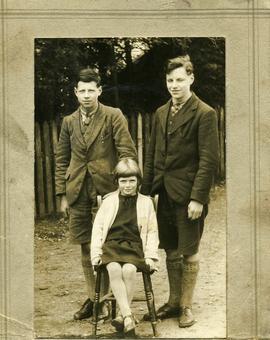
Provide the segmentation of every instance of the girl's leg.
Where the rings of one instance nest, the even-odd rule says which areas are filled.
[[[128,299],[129,305],[129,307],[133,298],[134,292],[135,283],[136,275],[137,268],[133,264],[127,263],[123,265],[122,269],[123,279],[125,283]]]
[[[123,280],[125,283],[128,298],[129,308],[133,298],[135,281],[136,277],[136,273],[137,269],[136,268],[133,264],[127,263],[123,265],[122,270]],[[124,319],[124,324],[126,332],[127,331],[132,331],[133,333],[135,326],[135,320],[132,316],[128,318]]]
[[[123,279],[122,270],[122,268],[120,264],[116,262],[111,262],[107,266],[106,265],[109,276],[111,288],[114,295],[118,303],[122,316],[124,317],[131,314],[131,312],[129,304],[127,291],[125,283]]]

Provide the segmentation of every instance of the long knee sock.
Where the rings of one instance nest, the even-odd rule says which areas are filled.
[[[169,286],[169,297],[168,304],[172,306],[178,306],[181,292],[180,287],[181,287],[182,267],[182,263],[180,260],[174,261],[166,260],[166,264],[168,276]]]
[[[187,307],[191,308],[192,307],[192,303],[193,295],[196,283],[197,277],[199,270],[199,261],[193,262],[191,262],[183,261],[183,271],[181,287],[182,293],[181,292],[180,303],[180,307]]]
[[[133,284],[131,288],[130,286],[127,290],[128,300],[130,306],[132,301],[133,300],[134,292],[134,286]]]
[[[134,284],[132,286],[128,287],[126,287],[127,293],[127,297],[129,306],[131,306],[131,303],[133,299],[134,293],[134,289],[135,281]],[[117,314],[117,316],[122,316],[122,315],[120,308]]]
[[[126,275],[124,273],[123,278],[123,280],[125,284],[126,288],[127,294],[129,304],[130,306],[134,295],[134,290],[136,279],[136,271],[131,275],[132,274]]]
[[[125,284],[123,280],[118,280],[110,279],[111,287],[113,293],[118,303],[120,310],[122,316],[124,317],[127,315],[131,314],[131,311],[129,306],[127,293]]]
[[[95,278],[92,266],[90,259],[83,257],[82,260],[82,266],[86,284],[88,297],[93,301],[94,301],[95,287]]]

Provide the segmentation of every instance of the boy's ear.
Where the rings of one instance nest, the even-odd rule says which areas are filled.
[[[193,72],[191,75],[191,86],[194,82],[195,78]]]

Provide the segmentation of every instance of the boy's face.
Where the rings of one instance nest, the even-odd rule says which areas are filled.
[[[135,176],[131,176],[129,177],[120,177],[118,180],[118,184],[120,192],[123,196],[133,196],[137,193],[138,181],[137,177]]]
[[[172,97],[173,98],[179,100],[184,99],[189,95],[190,91],[190,87],[192,84],[194,80],[194,78],[193,74],[188,75],[184,67],[178,67],[166,75],[166,81],[168,90]]]
[[[89,82],[85,82],[79,81],[77,87],[74,88],[74,91],[80,105],[87,111],[92,110],[90,109],[95,108],[98,102],[98,98],[100,95],[102,91],[101,87],[96,86],[98,85],[93,81]]]

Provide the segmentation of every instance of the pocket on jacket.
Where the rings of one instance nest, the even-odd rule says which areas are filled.
[[[103,142],[107,140],[111,137],[111,132],[106,132],[105,134],[101,134],[100,138],[101,142]]]

